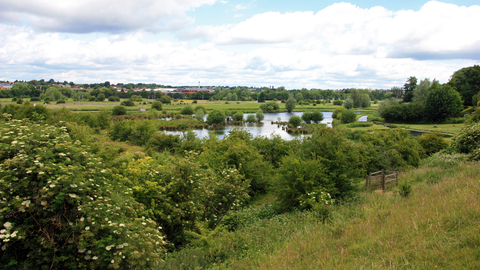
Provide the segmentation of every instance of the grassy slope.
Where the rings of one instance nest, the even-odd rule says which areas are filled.
[[[447,168],[421,168],[402,173],[400,181],[414,182],[413,193],[407,198],[400,197],[394,189],[392,193],[380,194],[369,192],[362,192],[357,201],[335,207],[332,213],[331,222],[324,224],[320,222],[313,212],[293,213],[277,216],[268,220],[261,220],[246,227],[214,239],[208,252],[204,248],[190,249],[177,255],[176,259],[168,261],[163,267],[167,269],[363,269],[480,269],[480,163]],[[212,253],[219,258],[223,256],[226,260],[221,259],[212,264]]]
[[[480,164],[475,165],[467,165],[451,169],[431,169],[425,168],[406,173],[402,177],[402,181],[422,181],[414,187],[414,192],[407,200],[395,194],[387,194],[363,193],[364,201],[358,205],[340,207],[334,215],[332,225],[312,224],[299,227],[297,232],[287,236],[284,243],[278,245],[272,253],[259,252],[240,260],[230,261],[230,268],[237,269],[349,269],[372,268],[431,269],[436,267],[446,269],[480,269]],[[437,183],[429,183],[423,182],[425,178]]]

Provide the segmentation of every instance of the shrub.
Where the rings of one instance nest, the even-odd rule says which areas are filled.
[[[344,103],[345,104],[343,104],[346,109],[350,109],[354,107],[354,104],[353,99],[349,98],[347,98]]]
[[[420,144],[425,151],[425,155],[430,155],[440,151],[448,147],[449,145],[445,140],[441,134],[435,133],[426,133],[421,136],[418,136],[418,140]]]
[[[192,106],[188,105],[184,107],[181,110],[181,114],[184,115],[192,115],[194,114],[194,110],[193,110]]]
[[[348,110],[344,107],[340,107],[338,108],[337,108],[333,111],[332,116],[333,119],[339,119],[341,115],[342,112],[346,110]]]
[[[269,113],[276,112],[279,108],[279,104],[276,102],[272,101],[264,104],[260,105],[260,110],[261,108],[264,113]]]
[[[256,118],[258,122],[259,122],[263,121],[264,117],[264,114],[262,110],[260,108],[256,113]]]
[[[31,103],[33,101],[40,101],[42,100],[38,97],[34,97],[30,98]]]
[[[23,99],[19,98],[17,100],[16,98],[16,103],[21,105],[22,103],[23,105]]]
[[[59,100],[55,103],[58,104],[65,104],[66,102],[66,101],[62,99],[63,100]]]
[[[250,113],[247,117],[246,122],[249,123],[253,123],[257,122],[257,119],[255,115],[251,114]]]
[[[162,109],[162,103],[159,101],[155,100],[155,102],[154,100],[151,106],[152,109],[157,109],[155,110],[161,111]]]
[[[292,116],[289,120],[289,124],[290,124],[294,127],[296,127],[300,125],[302,121],[302,119],[298,116]]]
[[[356,115],[353,110],[346,110],[342,112],[341,119],[342,123],[351,123],[356,121]]]
[[[334,105],[342,106],[343,105],[343,101],[341,100],[334,100],[333,102],[333,106]]]
[[[461,153],[470,153],[479,148],[480,148],[480,122],[476,122],[465,126],[461,129],[460,133],[455,136],[452,140],[451,146],[456,150]]]
[[[125,106],[119,105],[115,106],[114,106],[112,110],[112,115],[125,115],[127,114],[127,110]]]
[[[197,109],[195,112],[195,119],[199,121],[203,121],[204,117],[204,111],[200,108],[201,109]]]
[[[207,121],[209,125],[215,124],[220,125],[224,125],[225,123],[225,113],[223,110],[215,109],[207,116]]]
[[[420,103],[403,103],[396,105],[389,105],[382,107],[382,109],[379,108],[379,113],[381,117],[385,119],[386,122],[401,123],[417,123],[421,122],[425,120],[425,106]]]
[[[406,181],[403,182],[398,185],[398,187],[400,196],[405,198],[409,196],[411,194],[412,190],[412,185]]]
[[[233,115],[233,120],[236,121],[242,121],[243,119],[243,114],[242,112],[238,112]]]
[[[153,134],[147,142],[145,146],[147,150],[152,150],[158,152],[162,152],[166,150],[166,151],[175,152],[176,148],[178,147],[180,143],[180,139],[178,135],[167,134],[163,133],[158,133],[158,132],[154,134]]]
[[[125,106],[135,106],[134,102],[131,100],[127,100],[120,103],[122,104],[120,105]]]
[[[33,124],[27,121],[13,121],[2,124],[0,143],[0,189],[2,193],[0,221],[2,228],[0,263],[3,269],[66,269],[149,268],[158,263],[160,255],[165,252],[163,237],[154,221],[140,218],[139,212],[143,211],[143,206],[131,199],[130,192],[123,184],[123,180],[108,169],[102,161],[90,153],[88,148],[72,141],[65,129],[47,125]]]

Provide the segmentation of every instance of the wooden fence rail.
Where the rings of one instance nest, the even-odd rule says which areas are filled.
[[[364,187],[364,188],[369,189],[377,189],[382,188],[380,189],[385,190],[389,185],[394,184],[398,184],[398,177],[399,173],[395,171],[387,171],[383,169],[381,171],[373,172],[366,176],[366,181]]]

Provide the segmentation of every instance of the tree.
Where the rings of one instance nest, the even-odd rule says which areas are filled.
[[[354,104],[353,99],[349,98],[347,98],[344,103],[343,105],[346,109],[350,109],[354,107]]]
[[[238,112],[233,115],[233,120],[236,121],[243,121],[243,114],[242,112]]]
[[[290,114],[293,111],[296,105],[296,101],[293,95],[294,94],[290,94],[288,99],[285,104],[287,110]]]
[[[105,95],[103,94],[98,94],[96,100],[96,101],[103,102],[105,99]]]
[[[204,111],[200,108],[196,110],[195,113],[195,119],[199,121],[202,121],[204,117]]]
[[[430,88],[432,84],[432,82],[428,79],[427,78],[425,79],[420,81],[419,85],[417,86],[413,92],[413,97],[412,101],[416,103],[418,103],[425,104],[428,94]]]
[[[366,108],[366,107],[370,107],[371,105],[371,100],[369,94],[365,93],[363,93],[361,97],[361,107]]]
[[[265,102],[265,95],[266,95],[264,91],[263,91],[259,94],[258,98],[258,102],[260,102],[258,103]]]
[[[472,102],[472,97],[480,92],[480,65],[473,65],[475,66],[463,68],[455,72],[452,76],[448,84],[456,89],[460,94],[463,100],[465,106],[470,106],[474,105]]]
[[[294,128],[295,126],[295,128],[301,124],[302,120],[299,116],[292,116],[289,120],[289,124],[291,124]]]
[[[251,114],[247,116],[246,122],[249,123],[253,123],[257,122],[256,116],[252,114]]]
[[[405,91],[403,99],[404,102],[409,102],[412,100],[413,96],[413,92],[414,90],[417,86],[417,78],[413,76],[412,76],[408,78],[406,83],[404,85],[404,91]]]
[[[342,123],[351,123],[356,121],[356,115],[353,110],[346,110],[342,112],[341,119]]]
[[[151,108],[157,110],[157,111],[161,111],[162,109],[162,103],[160,101],[154,100],[156,101],[153,101]]]
[[[194,112],[193,108],[189,105],[188,105],[184,107],[183,107],[181,111],[181,114],[184,115],[190,115],[194,114]]]
[[[171,97],[166,95],[165,95],[161,97],[160,100],[163,104],[170,104],[171,102]]]
[[[324,118],[323,113],[317,110],[311,113],[311,118],[310,118],[313,122],[317,123],[321,122]]]
[[[214,109],[209,115],[208,113],[207,120],[208,124],[212,125],[215,124],[220,125],[224,125],[225,123],[225,113],[224,111],[219,109]]]
[[[114,106],[112,110],[112,115],[125,115],[127,114],[127,110],[125,106],[117,105],[118,106]]]
[[[264,114],[262,110],[260,108],[256,113],[256,118],[258,122],[261,122],[264,118]]]
[[[433,85],[432,86],[427,97],[426,103],[425,107],[426,113],[431,121],[436,122],[440,122],[445,120],[446,118],[459,115],[463,108],[462,102],[460,94],[456,91],[450,86],[450,85],[446,84],[441,86]]]

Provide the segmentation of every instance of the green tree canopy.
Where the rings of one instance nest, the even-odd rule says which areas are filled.
[[[452,76],[448,84],[455,88],[460,94],[463,100],[465,106],[472,106],[472,97],[480,92],[480,65],[473,65],[475,66],[463,68],[455,72]]]
[[[287,110],[290,114],[293,111],[296,105],[296,101],[293,95],[294,94],[290,94],[288,99],[285,104]]]
[[[456,91],[449,85],[445,84],[446,85],[438,86],[432,85],[426,101],[425,110],[428,117],[431,121],[439,122],[443,121],[447,118],[459,115],[463,108],[462,102],[460,94]]]
[[[293,116],[289,119],[289,123],[293,126],[296,127],[300,125],[302,121],[302,119],[298,116]]]

